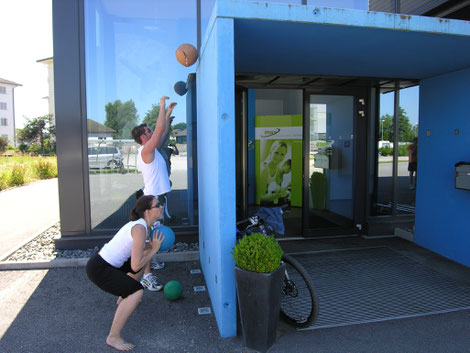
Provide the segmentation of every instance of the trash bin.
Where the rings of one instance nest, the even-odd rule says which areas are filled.
[[[470,162],[463,162],[463,161],[455,164],[455,188],[459,189],[470,190]]]

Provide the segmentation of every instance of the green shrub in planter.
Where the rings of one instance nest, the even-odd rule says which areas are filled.
[[[243,237],[237,245],[233,249],[233,257],[237,267],[244,270],[261,273],[270,273],[279,268],[281,261],[283,251],[273,236],[266,236],[260,233],[253,233],[250,235]]]

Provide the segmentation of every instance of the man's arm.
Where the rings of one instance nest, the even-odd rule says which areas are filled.
[[[169,117],[172,111],[176,104],[175,102],[170,103],[167,114],[165,116],[165,101],[170,97],[163,96],[160,100],[160,109],[155,129],[150,140],[146,142],[142,151],[142,158],[144,162],[148,164],[152,162],[154,158],[154,150],[160,148],[162,143],[164,140],[164,134],[169,128]]]

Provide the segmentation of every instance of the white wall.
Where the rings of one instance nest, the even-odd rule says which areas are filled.
[[[6,110],[0,109],[0,119],[7,118],[7,126],[2,126],[0,121],[0,136],[8,137],[9,143],[12,144],[14,143],[14,109],[13,92],[14,86],[6,84],[0,83],[0,87],[6,87],[6,94],[0,93],[0,103],[6,103],[7,108]]]

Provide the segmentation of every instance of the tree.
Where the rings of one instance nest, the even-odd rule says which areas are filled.
[[[41,153],[44,154],[45,152],[45,143],[48,139],[48,141],[55,140],[55,127],[53,123],[52,115],[47,115],[39,117],[32,119],[26,119],[27,121],[23,129],[17,129],[17,138],[20,143],[25,144],[39,143],[41,147]],[[49,150],[52,149],[50,145],[48,147]]]
[[[405,111],[402,107],[399,107],[399,112],[398,116],[399,120],[399,142],[411,142],[416,135],[417,127],[410,124],[409,119]],[[393,116],[387,114],[380,117],[379,136],[382,140],[389,141],[394,141],[394,131]]]
[[[148,127],[153,131],[154,131],[158,117],[160,110],[160,105],[159,103],[157,104],[153,104],[151,109],[147,112],[144,118],[143,123],[147,124]]]
[[[187,128],[187,124],[184,122],[180,122],[182,123],[175,124],[173,127],[174,130],[185,130]]]
[[[138,123],[138,119],[137,110],[132,99],[123,103],[119,100],[117,100],[113,103],[109,102],[105,107],[106,114],[105,125],[111,128],[116,131],[113,137],[119,139],[130,139],[132,130]]]
[[[157,104],[153,104],[151,109],[147,112],[144,118],[143,123],[147,124],[148,127],[153,131],[155,128],[158,117],[160,110],[160,105],[159,103]],[[181,122],[170,127],[170,132],[174,131],[175,130],[182,130],[186,129],[186,124],[185,122]]]

